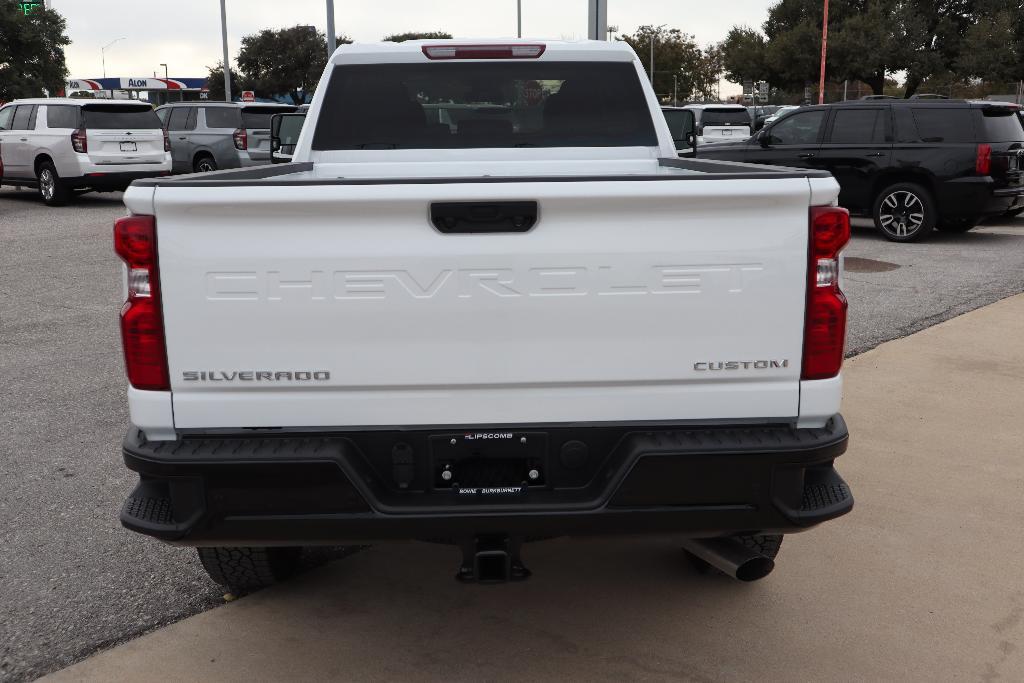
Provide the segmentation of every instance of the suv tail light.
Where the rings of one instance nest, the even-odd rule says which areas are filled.
[[[170,140],[168,131],[165,129],[161,132],[163,132],[163,152],[171,152]]]
[[[975,171],[980,175],[989,175],[991,170],[991,160],[992,154],[991,145],[987,144],[980,144],[977,146]]]
[[[117,220],[114,225],[114,250],[125,263],[128,271],[127,280],[128,297],[120,312],[120,323],[127,376],[130,383],[136,389],[159,391],[169,390],[169,377],[158,276],[155,219],[149,215],[132,215]]]
[[[234,145],[237,150],[247,150],[247,131],[243,128],[239,128],[234,131],[233,136]]]
[[[807,297],[801,379],[807,380],[827,379],[839,374],[844,356],[847,310],[847,301],[839,286],[839,254],[850,238],[849,211],[836,207],[812,207],[810,214],[810,240]]]
[[[74,151],[78,153],[88,153],[88,146],[86,130],[83,128],[79,128],[72,132],[71,137],[71,141]]]
[[[425,45],[421,48],[424,55],[431,60],[471,59],[528,59],[539,58],[545,51],[547,45],[541,44],[479,44],[477,45]]]

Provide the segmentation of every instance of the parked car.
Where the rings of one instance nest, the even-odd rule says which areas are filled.
[[[692,104],[684,107],[694,112],[697,122],[697,129],[698,141],[702,143],[707,142],[730,141],[749,136],[752,132],[752,122],[750,113],[744,105],[701,104]]]
[[[754,105],[746,107],[750,113],[753,124],[753,133],[763,127],[767,118],[775,113],[780,107],[780,105]]]
[[[765,117],[764,121],[761,126],[761,128],[772,123],[791,112],[795,111],[801,108],[800,105],[786,105],[778,107],[772,114]]]
[[[165,105],[157,109],[157,115],[163,118],[169,135],[174,173],[205,172],[271,163],[270,134],[270,119],[273,114],[296,111],[296,107],[291,105],[261,103],[257,104],[229,102],[184,102]]]
[[[695,157],[697,147],[696,118],[694,111],[683,107],[667,107],[662,107],[662,112],[668,125],[679,156],[686,157]]]
[[[150,105],[133,101],[97,101],[66,98],[18,99],[0,108],[0,183],[11,186],[36,187],[46,205],[65,204],[77,191],[123,191],[132,180],[168,174],[171,168],[168,140]]]
[[[848,212],[833,205],[840,186],[822,170],[742,167],[713,160],[680,159],[639,58],[625,42],[448,41],[342,45],[327,63],[291,164],[137,183],[124,196],[131,214],[115,223],[115,247],[131,273],[122,319],[131,424],[123,445],[126,465],[141,475],[120,516],[127,528],[181,545],[199,546],[199,559],[215,581],[246,590],[278,581],[295,568],[301,546],[411,539],[442,541],[461,549],[457,577],[468,582],[527,578],[519,550],[526,540],[576,534],[665,534],[711,565],[742,580],[760,579],[771,570],[783,536],[848,513],[854,501],[833,463],[846,450],[847,428],[839,414],[846,306],[840,287],[841,252],[849,237]],[[493,111],[464,112],[456,131],[435,129],[421,102],[507,105],[510,126],[496,125]]]
[[[915,241],[927,235],[934,229],[957,232],[970,230],[981,218],[1024,209],[1024,132],[1018,106],[995,102],[941,100],[872,100],[804,107],[785,116],[747,140],[701,148],[700,157],[827,170],[840,182],[839,204],[854,213],[873,217],[877,229],[888,239],[899,242]]]

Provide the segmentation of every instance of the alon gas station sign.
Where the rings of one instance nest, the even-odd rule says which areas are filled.
[[[205,86],[207,78],[181,78],[129,77],[111,77],[109,78],[83,79],[72,79],[67,82],[67,90],[74,90],[97,91],[104,90],[152,91],[156,90],[201,91]]]

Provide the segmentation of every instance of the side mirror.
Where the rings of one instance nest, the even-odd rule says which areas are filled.
[[[270,129],[271,133],[270,142],[272,163],[285,163],[290,162],[306,116],[306,113],[285,113],[283,114],[274,114],[271,118]]]
[[[770,144],[770,138],[769,129],[763,127],[757,134],[755,138],[759,143],[761,147],[767,148]]]

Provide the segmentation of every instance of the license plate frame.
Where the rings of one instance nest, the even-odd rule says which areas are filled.
[[[528,487],[545,485],[548,455],[548,435],[544,432],[531,431],[478,430],[435,434],[429,438],[434,490],[451,490],[461,498],[467,495],[488,497],[513,495],[525,492]],[[476,476],[466,477],[468,467],[478,476],[481,467],[486,470],[491,466],[504,473],[498,481],[486,476],[484,481],[478,481]],[[531,471],[536,473],[535,477],[530,476]],[[450,477],[444,478],[447,470]]]
[[[119,143],[119,151],[124,152],[137,152],[137,143],[133,141],[123,141]]]

